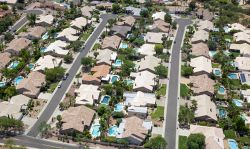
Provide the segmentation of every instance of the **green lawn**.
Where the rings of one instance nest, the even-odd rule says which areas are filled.
[[[187,137],[185,136],[179,136],[179,149],[187,149]]]
[[[96,43],[93,48],[93,52],[94,51],[101,48],[101,45],[98,43]]]
[[[240,137],[239,139],[242,144],[246,144],[250,145],[250,137],[244,136],[246,137]]]
[[[215,68],[217,68],[221,65],[218,63],[212,63],[212,67]]]
[[[156,95],[165,96],[166,94],[166,84],[162,84],[162,86],[156,91]]]
[[[157,106],[156,110],[151,114],[151,118],[154,119],[158,119],[162,117],[164,117],[164,107],[162,106]]]
[[[84,41],[86,41],[93,31],[93,28],[91,26],[88,30],[83,33],[81,39]]]
[[[190,95],[190,89],[186,86],[188,85],[182,84],[180,86],[180,93],[181,97],[186,97]]]
[[[224,132],[225,138],[232,139],[236,139],[237,135],[236,137],[236,134],[234,130],[225,130]]]
[[[51,84],[48,90],[49,93],[53,93],[53,92],[56,88],[58,86],[59,82],[57,82],[52,84]]]

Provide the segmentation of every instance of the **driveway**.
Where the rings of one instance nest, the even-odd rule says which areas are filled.
[[[180,71],[179,73],[180,65],[180,57],[182,42],[183,39],[185,34],[185,29],[187,25],[191,24],[191,21],[188,19],[178,19],[176,20],[179,26],[178,29],[175,39],[176,43],[174,43],[172,50],[171,60],[170,65],[170,74],[168,87],[167,104],[167,108],[165,126],[165,137],[167,140],[168,145],[168,149],[175,149],[179,146],[177,145],[176,144],[176,140],[177,134],[176,136],[177,122],[177,112],[179,107],[178,105],[179,89],[179,84]]]
[[[78,56],[73,63],[70,69],[69,70],[69,75],[67,79],[61,83],[61,88],[60,88],[56,90],[54,95],[48,104],[46,108],[40,116],[37,121],[30,130],[27,134],[29,136],[36,137],[39,133],[38,129],[41,122],[47,122],[52,115],[59,104],[65,93],[67,89],[71,83],[75,76],[81,65],[81,58],[86,56],[89,51],[90,51],[92,46],[95,42],[96,40],[102,32],[106,25],[109,19],[114,18],[115,16],[111,14],[105,14],[101,16],[102,20],[102,21],[89,38],[85,45],[85,48],[83,48]]]

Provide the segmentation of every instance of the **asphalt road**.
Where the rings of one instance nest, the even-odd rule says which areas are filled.
[[[22,17],[11,27],[10,32],[13,33],[14,33],[19,29],[25,24],[28,22],[27,18],[28,17],[24,16]],[[43,11],[39,9],[35,9],[31,10],[28,10],[24,11],[24,13],[29,14],[34,14],[38,15],[43,14]]]
[[[178,91],[179,87],[179,81],[180,71],[179,73],[180,65],[180,57],[182,42],[183,39],[185,34],[185,27],[190,24],[191,24],[191,21],[187,19],[178,19],[176,20],[179,26],[178,29],[175,39],[175,42],[172,49],[170,73],[168,89],[168,93],[167,100],[168,100],[167,104],[167,112],[165,130],[165,137],[167,140],[168,145],[167,149],[176,149],[176,138],[177,120],[177,110],[178,106],[177,102],[179,95]]]
[[[72,65],[69,71],[69,75],[67,79],[61,83],[61,88],[60,88],[57,90],[52,98],[46,108],[40,116],[36,122],[27,134],[29,136],[36,137],[39,133],[38,129],[40,124],[45,121],[46,122],[48,121],[54,112],[56,108],[59,104],[61,100],[67,89],[71,83],[76,74],[79,69],[81,65],[81,58],[86,56],[87,54],[90,50],[92,46],[95,42],[96,40],[102,32],[106,25],[108,20],[115,17],[114,15],[110,14],[104,14],[101,16],[102,20],[102,21],[93,33],[89,38],[85,45],[85,48],[81,50],[81,52],[75,60]]]
[[[9,139],[13,140],[16,145],[18,145],[28,147],[40,149],[48,149],[52,148],[65,149],[79,149],[82,147],[79,145],[69,144],[65,143],[49,141],[50,140],[38,139],[33,137],[25,136],[18,136]],[[5,143],[6,140],[2,139],[0,139],[0,143]]]

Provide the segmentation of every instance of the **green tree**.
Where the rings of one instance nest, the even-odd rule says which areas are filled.
[[[5,93],[7,97],[11,97],[17,94],[16,88],[14,86],[10,86],[6,88],[4,92]]]
[[[65,71],[65,69],[61,67],[54,67],[56,68],[46,69],[45,68],[46,81],[49,85],[50,84],[58,81],[62,79],[64,75]]]
[[[168,69],[163,65],[161,63],[159,66],[155,67],[155,72],[158,76],[163,77],[167,77],[168,73]]]
[[[216,47],[216,42],[215,42],[211,40],[209,40],[208,43],[209,50],[216,50],[217,46]]]
[[[112,11],[114,14],[118,14],[119,13],[121,9],[119,4],[113,4],[112,7]]]
[[[78,40],[73,42],[72,42],[69,47],[70,48],[72,48],[74,52],[76,52],[80,51],[81,47],[83,43],[82,41]]]
[[[7,135],[15,133],[17,131],[21,132],[22,131],[24,130],[24,125],[22,121],[14,119],[15,118],[5,117],[7,116],[4,116],[0,117],[0,133],[3,134]]]
[[[40,123],[42,124],[40,124],[38,129],[41,134],[42,137],[48,137],[49,133],[50,135],[51,126],[45,122],[44,121]]]
[[[161,55],[163,52],[163,48],[165,47],[161,44],[156,44],[154,50],[155,48],[155,51],[157,55]]]
[[[20,55],[25,62],[27,62],[30,58],[30,52],[28,50],[22,49],[20,53]]]
[[[170,14],[168,13],[166,13],[164,17],[164,21],[168,23],[172,24],[172,19]]]
[[[191,122],[194,118],[194,114],[189,108],[184,106],[180,106],[180,109],[178,117],[178,121],[183,124],[187,124]]]
[[[125,60],[127,61],[124,61],[122,66],[121,67],[121,72],[119,74],[122,76],[127,76],[134,70],[135,64],[134,65],[133,61]]]
[[[102,105],[97,108],[97,112],[100,117],[105,117],[110,115],[111,114],[111,110],[108,106]]]
[[[32,14],[27,14],[27,18],[29,21],[30,25],[33,25],[31,26],[35,25],[35,22],[37,18],[36,14],[30,13]]]
[[[181,75],[187,77],[193,74],[193,68],[189,66],[183,65],[181,67]]]
[[[93,57],[83,57],[81,60],[81,64],[87,69],[93,65],[94,61],[92,58]]]
[[[144,146],[145,148],[156,149],[165,149],[167,145],[167,144],[166,140],[161,136],[159,135],[155,137],[150,139]]]
[[[189,4],[190,11],[191,9],[193,11],[196,7],[196,2],[195,1],[191,1]]]
[[[68,53],[68,54],[64,56],[64,59],[65,63],[69,64],[73,62],[74,58],[73,60],[73,57],[71,53]]]
[[[8,32],[4,34],[4,41],[5,39],[8,43],[9,42],[14,39],[14,35],[12,35],[12,34]]]
[[[203,134],[199,133],[197,134],[193,134],[189,135],[187,142],[188,149],[205,149],[205,136]]]
[[[146,9],[143,10],[142,9],[140,13],[141,17],[145,18],[148,18],[149,16],[149,11]]]

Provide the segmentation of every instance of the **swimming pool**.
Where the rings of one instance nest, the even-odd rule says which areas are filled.
[[[128,48],[128,44],[123,42],[121,42],[119,46],[120,49],[124,49]]]
[[[238,79],[238,74],[236,73],[229,73],[228,76],[229,79]]]
[[[46,32],[42,37],[43,40],[45,40],[49,38],[48,32]]]
[[[40,50],[41,53],[44,53],[45,52],[47,48],[45,47],[41,47]]]
[[[34,68],[34,64],[30,63],[31,64],[28,64],[29,69],[32,70]]]
[[[117,81],[119,81],[119,78],[121,78],[117,75],[112,75],[111,78],[110,83],[112,83],[112,84]]]
[[[91,127],[90,130],[91,136],[94,138],[99,137],[101,133],[100,131],[100,127],[99,120],[97,119],[95,120],[94,121],[94,122]]]
[[[233,139],[228,139],[229,149],[239,149],[238,146],[237,142]]]
[[[115,137],[118,133],[118,127],[115,125],[111,126],[108,130],[108,136],[112,136]]]
[[[233,103],[238,107],[243,107],[243,101],[238,99],[233,99]]]
[[[221,95],[225,94],[225,88],[222,86],[220,86],[218,90],[218,94],[223,94]]]
[[[224,109],[218,109],[218,114],[220,118],[226,118],[227,114],[226,110]]]
[[[5,87],[6,86],[6,82],[0,82],[0,88]]]
[[[14,81],[14,85],[18,85],[24,78],[23,76],[19,76],[15,78]]]
[[[121,67],[122,63],[122,60],[118,59],[117,59],[113,65],[113,66],[117,67]]]
[[[221,69],[217,68],[214,68],[213,71],[214,75],[217,76],[222,76]]]
[[[20,62],[18,61],[15,61],[11,62],[11,63],[8,67],[8,68],[13,69],[17,67]]]
[[[123,110],[124,106],[120,103],[119,103],[115,105],[114,110],[116,112],[121,112]]]
[[[125,82],[127,85],[131,85],[135,82],[134,81],[130,79],[126,79]]]
[[[103,104],[108,105],[111,97],[107,95],[106,95],[102,97],[101,104]]]

